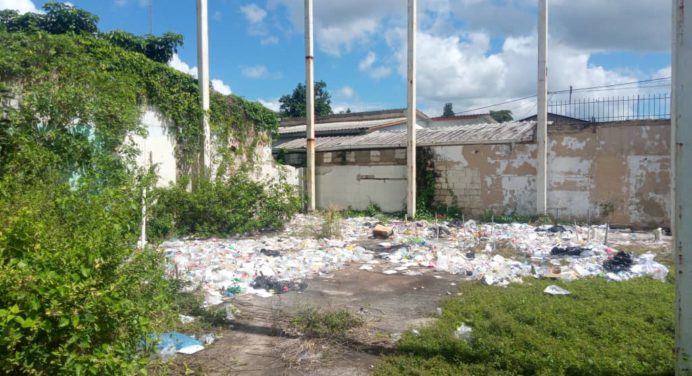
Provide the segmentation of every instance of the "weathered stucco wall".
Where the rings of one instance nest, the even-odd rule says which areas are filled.
[[[145,168],[149,166],[151,154],[151,161],[155,167],[159,178],[157,182],[157,186],[162,187],[176,182],[177,172],[175,153],[175,140],[167,131],[168,124],[166,119],[156,110],[152,108],[147,108],[144,112],[141,119],[141,124],[147,131],[147,137],[133,136],[133,141],[140,153],[137,159],[137,165]]]
[[[562,125],[551,127],[549,132],[548,179],[548,212],[563,220],[586,220],[643,226],[668,226],[670,221],[669,207],[670,203],[670,123],[666,121],[631,121],[589,125]],[[535,215],[536,201],[536,145],[532,143],[516,144],[441,146],[431,148],[435,156],[434,167],[438,174],[435,201],[460,208],[471,217],[487,213]],[[371,203],[377,203],[384,211],[397,211],[405,208],[406,188],[406,153],[404,149],[365,150],[321,152],[317,153],[316,185],[318,206],[364,209]]]
[[[141,124],[147,131],[147,137],[133,135],[131,138],[134,145],[140,152],[136,162],[139,167],[148,167],[150,162],[150,154],[152,163],[155,167],[158,175],[157,187],[164,187],[175,182],[179,172],[175,152],[175,139],[168,132],[169,123],[159,111],[153,108],[146,108],[142,115]],[[297,168],[289,166],[279,166],[272,157],[270,145],[259,145],[255,151],[258,159],[252,174],[253,179],[265,181],[278,181],[282,179],[289,184],[297,186],[300,184],[300,174]],[[218,161],[215,161],[214,168],[218,168]]]
[[[372,203],[379,205],[384,212],[396,212],[404,209],[406,197],[406,155],[405,150],[384,149],[382,150],[368,150],[337,152],[322,152],[316,154],[316,205],[321,208],[326,208],[331,206],[343,209],[350,207],[359,210],[364,210]]]
[[[637,122],[604,123],[593,126],[554,126],[549,133],[548,180],[548,209],[550,214],[565,219],[580,219],[646,226],[668,225],[670,200],[670,159],[669,155],[670,123],[666,121],[641,121]],[[479,215],[485,212],[535,214],[536,144],[491,145],[444,146],[431,148],[436,155],[435,168],[438,173],[436,198],[438,202],[463,208],[469,215]]]

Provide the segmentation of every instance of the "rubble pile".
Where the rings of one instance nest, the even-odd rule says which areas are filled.
[[[291,291],[302,291],[307,285],[307,280],[316,275],[328,275],[351,264],[357,264],[360,269],[387,274],[417,275],[434,270],[459,275],[461,279],[480,280],[489,285],[505,286],[511,283],[519,283],[526,277],[570,280],[601,275],[609,280],[620,281],[641,276],[648,276],[664,281],[668,272],[667,268],[654,260],[655,255],[648,253],[637,257],[603,245],[606,227],[556,226],[537,227],[526,224],[480,224],[473,221],[462,223],[441,223],[393,221],[384,225],[374,218],[349,218],[342,221],[342,239],[315,239],[313,230],[322,227],[318,216],[296,216],[284,232],[252,238],[167,241],[160,246],[168,261],[169,275],[191,282],[191,288],[201,287],[206,293],[206,305],[217,305],[237,294],[248,293],[264,296]]]

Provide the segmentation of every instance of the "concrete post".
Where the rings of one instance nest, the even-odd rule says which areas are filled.
[[[208,13],[207,0],[197,0],[197,25],[198,79],[200,95],[200,103],[204,113],[201,122],[203,132],[201,164],[206,170],[211,167],[211,138],[209,122],[210,95],[209,82],[209,64],[208,57],[209,53],[208,42]],[[205,173],[209,173],[210,171],[205,171]]]
[[[306,60],[306,115],[307,165],[307,211],[312,212],[316,210],[315,187],[315,125],[314,102],[315,93],[314,90],[314,62],[313,39],[313,0],[305,0],[305,38]]]
[[[692,231],[690,231],[692,224],[692,175],[688,172],[692,164],[692,106],[689,105],[692,100],[692,72],[689,68],[689,63],[692,59],[692,9],[685,9],[686,3],[692,5],[689,0],[673,0],[673,47],[672,70],[672,140],[671,140],[673,176],[672,195],[673,201],[671,217],[673,232],[674,257],[676,264],[676,305],[675,309],[676,325],[676,375],[692,375]]]
[[[414,219],[416,215],[416,117],[417,113],[416,106],[416,49],[417,7],[416,0],[409,0],[408,5],[408,68],[407,72],[408,86],[407,128],[407,176],[408,180],[407,199],[407,212],[409,217]]]
[[[538,84],[537,127],[536,129],[538,150],[537,151],[537,175],[536,179],[537,201],[537,214],[544,215],[547,213],[547,88],[547,82],[548,70],[547,66],[548,8],[547,0],[539,0],[538,39]]]

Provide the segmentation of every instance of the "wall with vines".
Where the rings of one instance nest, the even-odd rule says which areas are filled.
[[[126,135],[146,133],[140,124],[141,110],[147,106],[156,107],[169,121],[169,134],[176,140],[176,156],[182,176],[195,172],[201,144],[200,119],[203,113],[199,103],[197,79],[150,59],[139,53],[127,51],[108,42],[89,35],[33,33],[10,33],[0,30],[0,93],[6,98],[19,98],[19,105],[3,106],[2,122],[8,125],[0,134],[0,158],[11,150],[18,134],[25,133],[33,137],[40,133],[40,141],[50,147],[64,149],[73,173],[78,171],[84,158],[78,154],[88,144],[97,144],[99,153],[118,153],[126,157],[135,155],[136,151],[128,149],[125,142]],[[232,164],[237,159],[252,162],[257,144],[269,141],[278,128],[278,119],[274,113],[260,105],[237,96],[225,96],[213,91],[210,114],[211,127],[217,154],[222,162],[222,168]],[[86,136],[79,138],[73,136],[81,131]]]

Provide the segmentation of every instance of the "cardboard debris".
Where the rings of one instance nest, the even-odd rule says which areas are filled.
[[[373,230],[373,235],[375,238],[386,239],[393,235],[393,228],[377,224]]]

